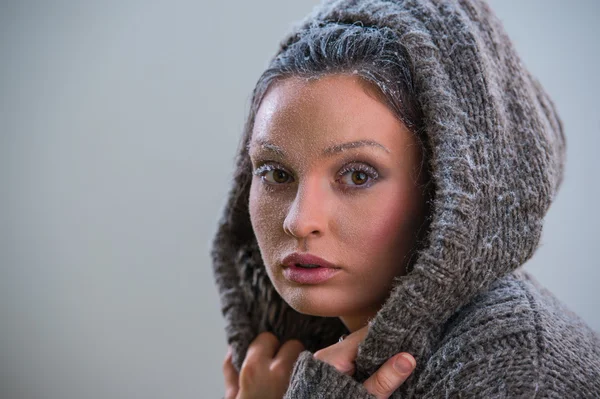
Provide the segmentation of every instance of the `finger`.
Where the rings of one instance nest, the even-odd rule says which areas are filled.
[[[353,362],[357,355],[358,346],[364,339],[368,331],[368,325],[346,336],[346,337],[341,341],[324,349],[327,350],[331,350],[331,352],[335,352],[339,353],[341,351],[347,354],[346,359]]]
[[[318,351],[314,353],[313,357],[329,364],[336,368],[339,372],[350,375],[354,374],[355,368],[354,360],[355,360],[357,356],[358,346],[344,345],[337,344]]]
[[[368,330],[368,326],[365,326],[349,335],[342,341],[323,349],[317,351],[314,355],[315,358],[328,363],[336,368],[340,372],[349,375],[353,375],[355,370],[355,365],[354,360],[356,359],[359,345],[364,339]]]
[[[232,363],[232,351],[230,346],[229,348],[223,364],[223,372],[225,379],[225,399],[234,399],[236,396],[239,389],[238,383],[239,379],[238,373]]]
[[[358,346],[364,339],[367,334],[368,330],[368,325],[367,325],[353,332],[344,338],[344,340],[338,343],[342,346],[347,345],[351,345]]]
[[[272,332],[262,332],[253,340],[248,349],[244,363],[263,363],[270,364],[280,345],[278,338]]]
[[[416,366],[416,362],[410,354],[406,353],[402,353],[389,359],[372,375],[363,383],[368,392],[380,399],[386,399],[390,397],[395,390],[399,388],[402,384],[410,375]]]
[[[294,364],[301,352],[305,350],[304,345],[298,339],[293,339],[285,342],[280,348],[271,365],[271,370],[278,369],[291,371]]]

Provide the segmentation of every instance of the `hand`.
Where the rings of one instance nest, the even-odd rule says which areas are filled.
[[[379,399],[387,399],[405,381],[415,368],[416,362],[414,358],[408,353],[399,353],[389,359],[372,375],[363,383],[367,391]],[[367,332],[368,326],[366,326],[349,335],[342,341],[316,352],[314,357],[331,365],[341,372],[350,375],[354,374],[355,368],[354,361],[356,358],[359,344],[364,340]]]
[[[287,390],[293,366],[299,355],[305,348],[299,340],[288,340],[281,347],[278,338],[270,332],[263,332],[256,337],[249,347],[244,361],[238,374],[231,361],[231,347],[223,364],[223,370],[226,388],[225,399],[253,399],[258,398],[271,399],[281,399]]]

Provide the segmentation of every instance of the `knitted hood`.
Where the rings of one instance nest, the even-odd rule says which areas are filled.
[[[522,64],[499,21],[484,2],[472,0],[332,0],[324,0],[280,42],[279,53],[297,40],[301,29],[330,22],[351,23],[361,22],[366,26],[389,27],[400,37],[414,66],[414,80],[431,154],[429,166],[435,189],[426,244],[418,253],[410,273],[396,279],[389,298],[369,324],[367,336],[359,347],[355,378],[361,382],[397,352],[408,351],[419,361],[428,358],[440,340],[443,326],[453,314],[496,280],[515,270],[530,258],[538,246],[544,217],[562,181],[565,147],[562,126],[551,100]],[[333,344],[346,329],[339,319],[303,315],[290,308],[276,292],[266,273],[250,223],[248,202],[251,174],[245,143],[241,143],[232,187],[212,247],[214,273],[226,322],[227,341],[233,346],[233,363],[239,370],[249,344],[262,331],[272,331],[282,340],[298,338],[312,351]],[[249,120],[245,129],[253,128]]]

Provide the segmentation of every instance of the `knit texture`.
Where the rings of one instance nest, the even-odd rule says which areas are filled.
[[[522,64],[499,21],[484,2],[472,0],[332,0],[324,0],[280,42],[279,53],[297,41],[304,30],[332,23],[361,23],[365,26],[391,28],[398,34],[414,66],[414,80],[431,151],[430,168],[435,191],[427,244],[419,253],[413,268],[407,275],[396,278],[389,298],[370,323],[366,338],[359,346],[355,374],[351,377],[312,357],[312,352],[334,343],[340,334],[347,332],[339,319],[301,315],[289,307],[275,291],[264,269],[254,235],[248,232],[246,175],[239,170],[244,167],[245,149],[241,146],[232,188],[213,243],[212,255],[215,278],[220,294],[228,341],[233,347],[233,363],[239,370],[249,344],[261,331],[272,331],[282,340],[298,337],[308,350],[302,353],[295,365],[286,398],[357,398],[370,397],[361,383],[392,356],[404,350],[417,359],[417,368],[392,398],[421,397],[600,397],[600,337],[519,269],[533,255],[539,243],[544,217],[562,182],[565,151],[565,140],[561,123],[550,98]]]

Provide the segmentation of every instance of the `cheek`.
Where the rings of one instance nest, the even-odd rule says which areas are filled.
[[[283,221],[282,210],[284,204],[270,196],[261,189],[258,182],[256,185],[253,180],[250,190],[249,201],[249,210],[251,223],[264,260],[268,262],[271,254],[281,238],[283,226]]]
[[[357,232],[354,238],[356,244],[365,250],[365,254],[371,258],[382,260],[391,257],[401,257],[409,251],[414,244],[415,222],[419,216],[418,207],[411,192],[397,192],[371,198],[368,207],[369,211],[361,213],[355,222]]]
[[[259,243],[262,242],[265,235],[265,232],[269,230],[270,226],[269,226],[271,218],[268,217],[268,204],[264,195],[261,195],[260,191],[256,184],[252,182],[249,197],[249,210],[251,223],[256,236]]]
[[[377,209],[369,223],[364,224],[369,227],[364,232],[369,237],[365,237],[366,242],[372,243],[374,250],[381,251],[396,243],[398,235],[401,235],[404,230],[404,219],[405,215],[402,208],[396,204],[382,203]]]

